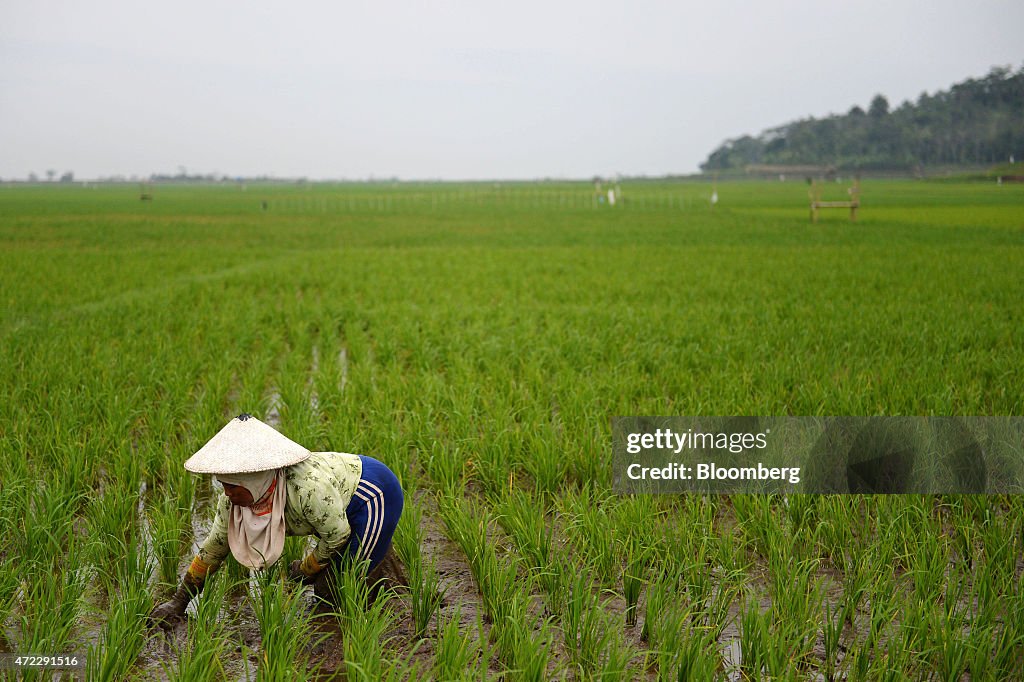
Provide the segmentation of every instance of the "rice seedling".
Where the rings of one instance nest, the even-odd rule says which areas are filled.
[[[748,553],[746,547],[741,538],[737,536],[737,529],[722,527],[719,532],[711,534],[707,544],[711,545],[707,554],[710,563],[717,565],[725,575],[745,575],[754,562],[753,558]]]
[[[563,446],[555,429],[549,427],[532,430],[524,435],[524,447],[527,454],[522,463],[524,468],[533,480],[537,492],[545,496],[556,496],[564,486],[569,463],[563,455]]]
[[[410,598],[412,610],[412,616],[416,637],[421,638],[425,636],[429,623],[445,600],[445,592],[441,585],[436,563],[433,559],[428,563],[421,560],[406,564],[410,583]]]
[[[433,676],[439,680],[453,680],[470,679],[483,676],[486,671],[486,664],[483,671],[471,669],[472,663],[483,658],[480,654],[481,647],[480,638],[473,639],[461,630],[460,625],[462,618],[461,607],[456,606],[449,617],[440,619],[437,630],[433,668]],[[478,621],[478,633],[482,628],[482,623]]]
[[[546,517],[543,504],[520,489],[512,489],[498,499],[495,506],[496,518],[504,530],[509,534],[533,569],[539,569],[548,565],[552,557],[552,540],[554,529],[552,524]]]
[[[97,565],[104,566],[111,565],[120,559],[118,551],[129,543],[138,532],[139,522],[139,492],[137,482],[133,485],[129,479],[110,482],[101,497],[93,499],[88,506],[87,513],[90,528],[91,552]]]
[[[688,680],[702,680],[715,679],[721,663],[720,656],[716,647],[717,641],[709,635],[707,631],[698,629],[693,631],[680,643],[678,651],[674,660],[663,669],[662,679],[680,682]]]
[[[492,622],[492,635],[497,637],[510,630],[516,631],[525,625],[523,619],[525,612],[529,589],[533,582],[528,579],[521,584],[518,568],[518,562],[514,560],[500,561],[489,548],[478,547],[479,586],[485,610]]]
[[[388,605],[393,595],[387,591],[381,591],[374,600],[370,599],[370,587],[365,579],[368,561],[333,564],[329,570],[333,571],[340,599],[335,616],[343,632],[346,679],[355,680],[393,680],[406,679],[417,674],[418,668],[413,665],[410,655],[403,659],[386,655],[390,648],[386,634],[394,623],[394,616]]]
[[[78,568],[77,549],[69,548],[64,556],[72,560],[67,568],[52,567],[33,572],[30,580],[26,579],[21,588],[24,593],[21,614],[17,617],[19,640],[17,644],[19,650],[27,652],[58,651],[66,650],[72,638],[82,606],[82,594],[88,578],[82,568]]]
[[[661,616],[671,598],[667,580],[663,572],[659,577],[652,580],[648,589],[645,602],[645,611],[640,636],[642,642],[652,643],[652,637],[656,637],[656,627],[661,621]]]
[[[701,671],[718,670],[719,657],[715,648],[717,637],[710,629],[700,626],[692,627],[688,623],[692,615],[682,608],[670,585],[674,580],[662,578],[652,583],[648,591],[645,616],[640,640],[647,642],[649,647],[644,654],[644,668],[656,670],[660,680],[699,679]]]
[[[301,560],[311,550],[312,546],[308,538],[302,537],[287,537],[280,557],[276,565],[277,569],[283,574],[286,574],[287,568],[292,561]]]
[[[547,678],[547,671],[552,649],[552,637],[548,621],[532,617],[529,612],[529,589],[514,589],[501,603],[499,611],[490,613],[492,621],[491,633],[500,657],[506,668],[506,673],[510,678],[532,682],[539,682]]]
[[[60,479],[55,479],[41,485],[29,495],[25,516],[16,535],[16,550],[24,563],[26,570],[40,570],[53,564],[74,543],[73,528],[77,510],[84,499],[84,494],[61,487]]]
[[[869,588],[872,579],[874,564],[869,555],[857,554],[851,554],[850,561],[844,576],[843,592],[841,607],[841,621],[853,625],[857,614],[858,608]]]
[[[792,558],[785,560],[773,557],[769,562],[769,570],[772,576],[770,593],[772,600],[770,614],[773,630],[772,640],[775,645],[775,651],[785,651],[787,662],[805,671],[810,667],[818,629],[816,620],[820,611],[824,590],[821,580],[816,577],[818,562],[814,559],[799,560]]]
[[[193,600],[195,615],[189,619],[186,638],[175,657],[163,663],[166,673],[174,679],[190,682],[204,682],[223,679],[229,676],[227,664],[230,660],[229,654],[236,646],[221,614],[221,608],[232,585],[225,571],[219,570],[207,579],[203,593]]]
[[[394,542],[397,553],[405,565],[409,581],[409,596],[416,639],[424,637],[431,620],[445,600],[444,590],[441,585],[435,558],[425,563],[420,549],[423,543],[424,535],[422,528],[422,508],[412,495],[408,495],[401,520],[396,531]]]
[[[926,534],[913,557],[913,566],[910,572],[914,589],[914,594],[917,599],[927,599],[929,595],[934,595],[940,592],[945,583],[949,562],[948,546],[935,540],[930,534]]]
[[[858,681],[870,679],[869,674],[872,668],[872,662],[876,655],[875,648],[872,642],[860,642],[848,652],[847,658],[851,663],[846,670],[848,679]]]
[[[933,641],[927,650],[931,653],[934,669],[942,680],[960,680],[968,668],[969,646],[962,633],[965,625],[962,619],[958,618],[951,619],[934,609],[929,614],[931,636]]]
[[[910,679],[912,671],[921,669],[915,665],[912,655],[899,647],[898,642],[890,641],[885,647],[884,652],[876,657],[869,665],[868,669],[873,677],[880,680],[890,680],[894,682]]]
[[[555,531],[554,520],[547,517],[543,504],[520,489],[512,489],[496,501],[495,509],[498,522],[510,536],[524,560],[529,571],[544,592],[549,611],[557,614],[561,608],[562,589],[566,574],[566,562],[552,550]]]
[[[583,570],[568,582],[561,618],[561,627],[570,664],[575,675],[582,679],[594,679],[598,678],[623,679],[628,677],[627,666],[632,657],[610,615],[603,609],[600,601],[593,593],[593,587],[589,571]]]
[[[5,478],[4,483],[0,488],[0,557],[16,557],[19,553],[19,519],[23,517],[29,504],[26,480],[16,475],[9,479]],[[20,579],[15,571],[0,569],[0,620],[5,621],[7,616],[12,610],[20,584]]]
[[[149,498],[160,501],[152,507],[160,507],[164,513],[170,513],[171,509],[184,510],[191,510],[194,501],[203,492],[209,489],[200,485],[200,479],[184,470],[181,465],[180,456],[173,458],[164,454],[161,471],[164,488],[156,488],[151,485],[148,489]],[[186,535],[190,532],[188,515],[182,512],[179,518],[180,532]],[[166,491],[166,498],[174,501],[173,505],[163,501],[164,496],[159,493]],[[169,530],[170,520],[163,521],[167,525]],[[202,481],[208,485],[209,481]]]
[[[614,498],[607,497],[588,488],[584,488],[576,498],[566,497],[567,502],[571,502],[573,511],[567,530],[570,539],[589,566],[594,576],[602,586],[613,587],[618,583],[619,571],[615,539],[611,529],[615,526],[608,510],[616,504]]]
[[[749,679],[761,679],[763,671],[767,670],[769,653],[771,646],[769,628],[767,620],[760,610],[758,603],[754,600],[748,601],[740,619],[740,645],[741,659],[739,667],[741,672]]]
[[[835,497],[824,497],[820,503],[821,513],[813,533],[813,542],[819,549],[822,556],[827,557],[833,566],[846,569],[847,561],[855,561],[863,553],[862,538],[855,536],[853,525],[849,521],[851,514],[848,509],[847,497],[841,496]]]
[[[258,655],[257,680],[277,680],[286,679],[301,680],[318,678],[317,666],[309,664],[305,659],[305,653],[327,635],[314,638],[313,617],[303,599],[301,590],[289,589],[278,571],[257,571],[250,587],[249,602],[259,622],[261,641]]]
[[[991,663],[990,667],[993,679],[1010,679],[1020,670],[1021,652],[1024,647],[1024,636],[1019,629],[1009,624],[1022,622],[1021,619],[1024,615],[1024,611],[1016,606],[1008,618],[1007,623],[1008,627],[1002,628],[994,639],[989,640],[990,646],[982,656],[991,656]],[[976,662],[976,667],[980,667]]]
[[[841,612],[837,618],[837,613],[831,604],[826,600],[824,604],[824,616],[822,624],[822,657],[821,664],[819,669],[825,680],[831,681],[835,678],[838,665],[838,659],[840,648],[840,641],[844,622]]]
[[[156,501],[149,509],[149,528],[152,535],[153,548],[158,562],[159,580],[166,584],[174,584],[178,578],[178,568],[183,552],[188,550],[184,545],[187,539],[183,527],[182,518],[188,518],[187,510],[179,507],[176,499],[172,497],[164,497]]]
[[[965,668],[971,679],[995,679],[993,662],[993,658],[999,656],[997,647],[1000,640],[999,634],[994,626],[972,627],[967,639],[965,657]]]
[[[153,560],[138,541],[121,548],[121,557],[116,564],[114,576],[101,572],[101,577],[111,608],[102,630],[100,641],[88,649],[87,662],[87,679],[105,682],[126,679],[145,643],[148,615],[153,605],[153,598],[149,591],[148,578],[152,571]]]
[[[900,650],[914,657],[921,656],[925,650],[926,640],[926,633],[923,628],[926,624],[926,606],[913,601],[902,605],[883,598],[871,600],[870,615],[866,636],[864,640],[865,649],[875,649],[885,638],[892,639],[899,634],[903,635]],[[886,581],[880,580],[881,585]]]
[[[458,497],[439,495],[437,499],[438,509],[449,536],[460,548],[466,556],[474,576],[479,584],[485,570],[484,566],[487,559],[484,548],[489,547],[487,525],[485,519],[475,510],[475,505]]]
[[[651,556],[655,553],[650,544],[642,543],[635,538],[628,538],[623,544],[623,553],[626,557],[626,561],[622,576],[622,590],[626,605],[625,620],[628,627],[635,627],[637,620],[637,610],[641,589],[644,584]]]
[[[227,556],[218,571],[218,573],[225,573],[229,583],[228,592],[230,596],[245,599],[248,594],[248,586],[252,578],[252,571],[246,566],[237,561],[233,556]],[[284,570],[285,566],[278,564],[278,570]],[[287,539],[285,545],[286,547],[290,544]]]
[[[568,586],[562,618],[562,628],[565,639],[565,646],[576,674],[582,676],[591,675],[598,667],[610,633],[607,622],[602,618],[603,612],[596,605],[588,572],[584,570],[578,573]]]
[[[723,580],[722,584],[711,591],[710,598],[704,602],[705,607],[695,612],[694,616],[699,624],[706,629],[717,639],[732,620],[729,614],[732,605],[739,597],[743,588],[737,584],[730,584]]]
[[[441,443],[431,443],[429,455],[421,455],[421,461],[428,474],[437,484],[442,491],[453,493],[459,490],[464,477],[467,459],[464,453],[457,448],[453,449],[443,447]]]

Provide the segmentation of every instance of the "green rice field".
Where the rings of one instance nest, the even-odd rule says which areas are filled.
[[[0,186],[0,653],[75,653],[87,663],[68,677],[93,680],[482,680],[1011,680],[1024,671],[1024,496],[618,496],[612,492],[611,418],[624,415],[1024,415],[1024,185],[863,180],[856,224],[836,209],[811,224],[804,182],[624,182],[614,207],[588,183],[415,183],[154,185],[141,202],[139,185]],[[190,608],[188,621],[167,632],[147,628],[147,612],[172,592],[210,524],[218,487],[183,470],[183,461],[240,412],[250,412],[311,450],[362,453],[385,461],[402,479],[407,505],[394,542],[412,585],[370,603],[351,574],[338,613],[323,619],[281,568],[304,554],[304,538],[289,538],[281,563],[252,577],[229,558]],[[8,679],[52,679],[44,673],[7,671]],[[836,183],[822,199],[845,199],[846,183]]]

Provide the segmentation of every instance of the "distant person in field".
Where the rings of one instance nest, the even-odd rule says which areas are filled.
[[[201,592],[207,576],[231,553],[239,563],[253,570],[272,566],[281,556],[286,535],[317,536],[316,548],[289,566],[289,577],[303,584],[314,586],[315,595],[332,604],[336,599],[333,565],[341,562],[369,559],[368,580],[373,587],[378,581],[404,583],[404,574],[392,548],[392,538],[403,508],[404,496],[395,474],[378,460],[353,453],[311,452],[247,413],[234,419],[183,464],[188,471],[214,475],[225,491],[218,504],[210,531],[172,598],[152,609],[151,621],[165,625],[183,617],[190,600]]]

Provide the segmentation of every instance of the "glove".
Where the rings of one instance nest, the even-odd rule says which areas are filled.
[[[314,555],[310,553],[302,560],[294,560],[289,566],[289,578],[304,585],[310,585],[314,584],[319,574],[324,567],[316,559]]]
[[[149,615],[150,624],[166,627],[181,619],[184,615],[187,607],[192,598],[199,594],[203,587],[203,582],[196,580],[187,572],[172,598],[154,608]]]

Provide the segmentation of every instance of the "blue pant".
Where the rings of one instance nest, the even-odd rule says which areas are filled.
[[[376,568],[391,545],[393,535],[403,509],[404,497],[399,483],[393,472],[381,462],[370,457],[359,455],[362,465],[362,475],[351,501],[346,510],[346,515],[353,532],[346,547],[341,550],[348,557],[358,560],[370,559],[369,570]]]

